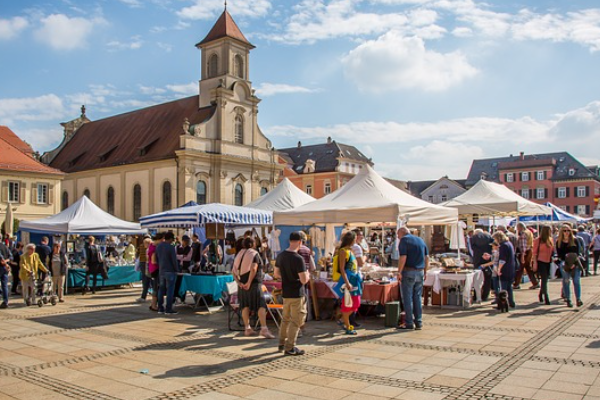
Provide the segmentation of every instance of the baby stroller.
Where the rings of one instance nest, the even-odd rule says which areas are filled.
[[[43,305],[50,303],[54,306],[57,304],[58,297],[54,295],[53,283],[49,274],[48,274],[45,279],[39,282],[39,286],[41,289],[41,296],[38,297],[37,303],[38,307],[43,307]]]

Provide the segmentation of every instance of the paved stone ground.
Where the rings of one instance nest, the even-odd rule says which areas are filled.
[[[536,292],[525,289],[516,292],[518,309],[507,314],[499,314],[487,304],[466,310],[426,308],[423,331],[403,332],[383,328],[383,319],[368,317],[357,337],[345,337],[333,321],[308,322],[308,336],[299,340],[307,355],[300,357],[285,357],[276,352],[277,341],[245,337],[227,330],[225,311],[209,314],[181,306],[176,317],[165,317],[149,312],[146,305],[133,302],[140,289],[119,289],[103,291],[93,296],[68,296],[67,303],[52,306],[24,308],[15,298],[13,308],[0,311],[0,399],[240,399],[405,399],[600,399],[600,276],[583,279],[583,308],[569,309],[556,299],[548,306],[538,305]],[[555,299],[559,294],[559,282],[554,280],[549,287]]]

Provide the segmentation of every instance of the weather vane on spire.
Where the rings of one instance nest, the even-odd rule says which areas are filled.
[[[226,11],[227,9],[227,0],[224,0],[224,5]]]

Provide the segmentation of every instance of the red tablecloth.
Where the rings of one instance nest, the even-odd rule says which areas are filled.
[[[386,285],[374,284],[365,284],[363,289],[362,300],[368,302],[378,302],[382,304],[393,301],[398,300],[399,294],[398,282],[396,281]],[[315,288],[318,298],[335,298],[335,297],[332,291],[324,281],[315,281]]]

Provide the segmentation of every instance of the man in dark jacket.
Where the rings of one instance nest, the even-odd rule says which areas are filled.
[[[19,274],[20,268],[20,258],[23,251],[24,246],[22,242],[17,242],[15,247],[12,251],[12,261],[9,262],[11,273],[13,278],[12,283],[12,289],[11,291],[13,295],[17,295],[17,288],[20,282]]]
[[[158,245],[156,249],[156,257],[160,266],[159,278],[158,309],[159,314],[175,315],[179,313],[173,310],[173,304],[175,292],[175,286],[178,272],[180,271],[175,248],[172,244],[175,238],[173,232],[167,232],[164,237],[165,240]],[[165,308],[164,301],[165,293],[167,298]]]
[[[9,293],[8,292],[8,272],[10,268],[9,263],[12,258],[11,253],[6,245],[2,242],[0,245],[0,285],[2,292],[2,303],[0,304],[0,308],[7,308],[8,306]]]
[[[481,229],[475,229],[474,233],[471,239],[471,246],[473,253],[473,262],[475,269],[482,269],[484,276],[484,281],[481,294],[483,302],[488,300],[491,287],[492,270],[488,267],[481,268],[481,265],[486,263],[490,258],[484,255],[491,255],[493,239],[491,235],[487,232],[485,232]]]

